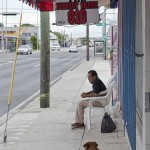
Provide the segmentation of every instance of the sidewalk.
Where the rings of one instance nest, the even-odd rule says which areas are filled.
[[[51,87],[50,102],[50,108],[41,109],[38,98],[31,103],[25,108],[19,112],[10,119],[8,123],[8,132],[7,143],[3,143],[3,139],[4,125],[0,127],[0,150],[63,150],[84,150],[83,145],[88,141],[97,141],[99,150],[129,150],[127,139],[124,135],[123,130],[123,126],[121,118],[122,117],[117,109],[112,108],[111,115],[117,124],[118,128],[118,137],[116,132],[104,134],[100,133],[101,122],[103,114],[103,109],[94,109],[93,112],[91,130],[84,129],[72,130],[70,124],[74,122],[75,111],[77,103],[80,99],[80,92],[85,91],[91,90],[91,86],[87,80],[87,72],[92,69],[95,69],[98,73],[100,78],[106,83],[110,75],[110,68],[107,60],[101,60],[97,59],[97,60],[84,61],[74,69],[69,71],[64,74],[61,80]],[[85,123],[86,125],[86,118]]]

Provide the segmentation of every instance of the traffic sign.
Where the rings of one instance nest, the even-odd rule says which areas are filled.
[[[95,24],[98,26],[102,26],[104,24],[100,22]],[[105,23],[104,22],[105,27],[107,25],[110,25]]]

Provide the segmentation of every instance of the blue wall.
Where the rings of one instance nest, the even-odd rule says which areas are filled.
[[[121,103],[122,103],[123,117],[124,121],[127,131],[130,143],[132,150],[136,150],[136,104],[135,85],[135,40],[136,20],[136,0],[121,0],[120,3],[119,8],[121,13],[120,20],[121,33],[119,33],[120,38],[120,44],[118,52],[119,62],[119,84],[120,90],[119,88]]]

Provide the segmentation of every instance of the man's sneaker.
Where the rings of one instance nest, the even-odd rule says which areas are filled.
[[[72,123],[71,126],[74,126],[79,123]]]
[[[75,126],[81,123],[72,123],[71,126]],[[80,124],[83,125],[85,124]]]
[[[84,128],[86,126],[84,124],[74,123],[72,125],[71,123],[72,129]]]

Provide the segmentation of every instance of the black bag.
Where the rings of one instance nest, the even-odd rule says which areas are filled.
[[[110,116],[110,114],[106,113],[105,113],[102,120],[101,125],[101,133],[108,133],[113,132],[116,128],[116,126],[114,122]]]

